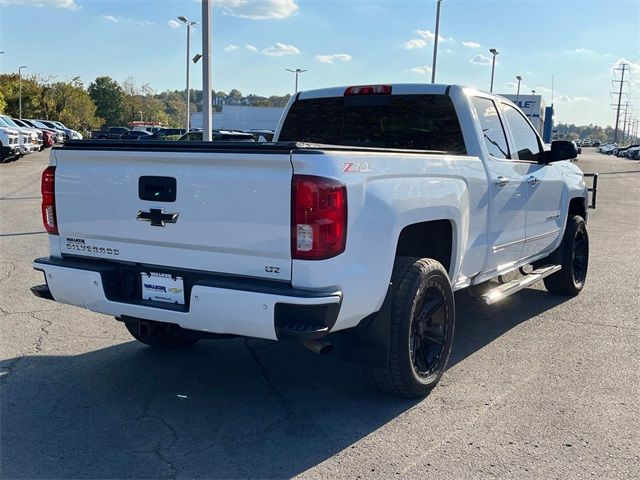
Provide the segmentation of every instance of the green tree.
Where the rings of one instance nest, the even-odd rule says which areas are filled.
[[[88,89],[89,94],[96,107],[96,112],[97,116],[103,119],[107,126],[111,126],[120,125],[124,122],[125,110],[123,90],[117,82],[108,76],[98,77],[95,81],[91,83]]]

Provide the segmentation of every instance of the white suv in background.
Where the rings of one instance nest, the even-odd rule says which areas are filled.
[[[4,163],[11,160],[20,154],[19,147],[19,135],[16,130],[0,125],[0,163]]]
[[[38,137],[37,133],[36,133],[30,129],[20,127],[9,117],[5,115],[0,115],[0,125],[11,128],[17,131],[19,136],[19,145],[22,154],[28,154],[39,150]]]

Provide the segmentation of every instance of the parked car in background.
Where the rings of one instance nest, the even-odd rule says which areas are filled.
[[[625,157],[631,159],[639,159],[640,153],[640,146],[636,146],[629,148],[626,152],[626,153]]]
[[[42,151],[44,142],[42,130],[32,127],[23,123],[19,119],[15,119],[5,115],[1,115],[11,128],[12,127],[20,129],[27,130],[31,133],[32,151]],[[34,139],[32,134],[36,134],[35,143],[33,143]]]
[[[254,142],[254,135],[247,133],[234,131],[216,130],[212,130],[212,141],[217,142],[222,141],[245,142]],[[179,138],[178,141],[203,141],[203,133],[200,129],[195,131],[190,131]]]
[[[255,141],[262,141],[271,142],[275,134],[275,130],[263,129],[251,129],[244,131],[253,135]]]
[[[78,132],[74,130],[70,129],[60,122],[56,121],[48,120],[37,119],[35,120],[51,128],[54,128],[63,132],[65,136],[65,140],[74,140],[83,139],[82,135]]]
[[[0,163],[5,163],[20,157],[19,138],[19,134],[17,130],[4,126],[0,123]]]
[[[40,149],[39,148],[37,137],[37,134],[30,129],[20,127],[9,117],[4,115],[0,115],[0,125],[15,129],[19,135],[19,144],[22,156],[23,155],[29,154]]]
[[[602,144],[601,143],[599,140],[595,140],[592,145],[594,147],[598,147]]]
[[[618,148],[615,154],[617,157],[621,157],[625,158],[628,157],[629,150],[630,150],[639,146],[638,144],[634,144],[627,146]]]
[[[584,139],[581,144],[582,147],[588,147],[592,146],[592,143],[590,138],[588,137]]]
[[[144,130],[129,130],[123,134],[120,138],[122,140],[146,140],[150,139],[153,135],[149,132]]]
[[[91,137],[93,139],[120,139],[122,135],[130,131],[130,129],[123,127],[110,127],[105,130],[101,130],[92,132]]]
[[[185,134],[187,130],[180,128],[164,128],[157,131],[147,139],[152,140],[165,140],[171,136],[177,136],[175,135],[181,136]]]
[[[573,141],[574,146],[575,146],[578,153],[578,154],[582,154],[581,147],[577,141]],[[577,158],[576,159],[577,161]]]
[[[39,138],[40,150],[52,147],[55,142],[51,134],[48,130],[41,129],[31,126],[26,121],[15,118],[12,118],[13,122],[17,124],[18,126],[31,129],[36,132]]]
[[[66,135],[64,131],[56,127],[53,127],[49,125],[45,125],[45,124],[37,120],[30,119],[22,120],[37,128],[45,129],[49,129],[53,132],[55,132],[56,144],[63,144],[66,140]]]

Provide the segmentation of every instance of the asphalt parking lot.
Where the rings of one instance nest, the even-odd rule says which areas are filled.
[[[358,367],[341,363],[335,353],[321,358],[298,346],[243,339],[200,343],[186,351],[155,351],[132,340],[123,325],[109,317],[32,297],[28,287],[42,282],[41,273],[31,270],[31,259],[48,253],[39,211],[39,181],[49,153],[39,153],[0,167],[0,340],[1,344],[0,473],[1,478],[327,478],[584,478],[637,478],[640,470],[640,162],[600,155],[586,147],[578,165],[585,171],[601,172],[597,211],[590,210],[591,259],[587,284],[580,297],[567,298],[548,295],[542,286],[527,289],[492,307],[480,305],[462,292],[458,294],[458,322],[451,364],[440,385],[423,401],[408,401],[382,395],[372,388]]]

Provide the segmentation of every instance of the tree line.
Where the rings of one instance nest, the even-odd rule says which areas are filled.
[[[179,127],[184,125],[186,116],[186,102],[184,90],[169,90],[158,93],[147,83],[137,84],[133,78],[127,78],[121,83],[107,76],[98,77],[86,87],[78,76],[68,81],[59,81],[52,78],[44,78],[33,75],[22,77],[22,118],[37,118],[61,121],[70,128],[85,132],[95,129],[111,126],[125,126],[132,121],[148,121],[159,122],[170,127]],[[214,110],[220,111],[223,104],[234,104],[267,107],[285,107],[290,95],[265,97],[251,94],[246,96],[234,88],[228,93],[221,91],[213,91],[214,101]],[[16,117],[19,115],[19,74],[2,74],[0,78],[0,112]],[[190,94],[190,112],[201,111],[202,99],[202,90],[191,89]]]
[[[614,128],[610,126],[604,127],[592,124],[582,126],[573,124],[560,123],[555,126],[554,130],[559,134],[563,134],[565,139],[574,140],[581,140],[589,137],[592,141],[597,140],[602,143],[607,142],[612,142],[614,137]]]

